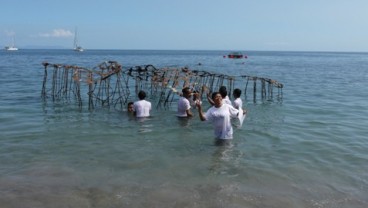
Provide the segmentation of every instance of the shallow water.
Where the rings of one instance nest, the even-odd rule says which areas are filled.
[[[368,53],[274,52],[247,52],[248,59],[237,61],[221,58],[225,51],[87,51],[78,54],[67,50],[21,50],[14,53],[0,52],[0,86],[2,91],[0,99],[0,201],[1,207],[227,207],[351,207],[363,208],[368,206],[368,142],[366,137],[368,122],[368,92],[366,82],[368,78]],[[244,74],[272,78],[284,84],[283,100],[263,101],[243,100],[249,113],[242,128],[234,130],[234,139],[231,146],[214,146],[211,125],[199,121],[198,116],[185,122],[175,117],[176,104],[167,109],[152,109],[152,118],[141,121],[136,120],[120,110],[100,108],[90,111],[78,108],[75,104],[45,102],[40,98],[43,74],[42,62],[74,64],[91,68],[106,60],[116,60],[124,66],[152,64],[157,67],[170,66],[181,66],[198,67],[204,70],[240,75]]]

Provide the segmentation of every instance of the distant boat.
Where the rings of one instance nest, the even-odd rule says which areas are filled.
[[[84,50],[79,44],[78,42],[77,29],[75,30],[74,41],[74,49],[72,50],[79,52],[83,52]]]
[[[5,50],[10,51],[17,51],[18,49],[19,48],[15,47],[15,41],[13,36],[12,41],[12,45],[11,46],[7,46],[6,45]]]
[[[239,59],[245,57],[243,58],[247,58],[247,56],[242,54],[241,52],[232,52],[228,54],[227,57],[230,58],[235,59]]]
[[[19,49],[13,46],[7,46],[6,45],[5,50],[10,51],[16,51]]]

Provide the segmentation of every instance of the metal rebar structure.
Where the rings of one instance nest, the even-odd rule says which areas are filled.
[[[202,99],[204,94],[216,91],[222,86],[226,86],[230,97],[234,88],[244,89],[243,94],[246,100],[248,96],[253,95],[253,102],[257,101],[257,93],[261,100],[282,100],[282,92],[283,84],[271,79],[246,75],[238,76],[232,76],[200,70],[191,70],[187,67],[179,68],[172,68],[168,67],[158,69],[152,65],[147,65],[124,68],[118,63],[114,61],[106,61],[91,69],[82,68],[84,67],[57,64],[43,63],[44,69],[44,75],[41,96],[44,100],[49,99],[53,101],[76,102],[80,108],[88,99],[88,108],[93,109],[97,107],[113,107],[123,109],[129,101],[135,100],[139,90],[144,90],[150,99],[157,108],[167,107],[179,97],[182,88],[187,87],[199,92]],[[278,89],[277,94],[274,93],[274,88]],[[253,82],[253,87],[248,85]],[[260,92],[257,91],[259,85]]]

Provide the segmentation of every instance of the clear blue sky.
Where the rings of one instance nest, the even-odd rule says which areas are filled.
[[[293,51],[368,51],[368,0],[211,0],[103,0],[0,0],[0,47],[11,44],[11,36],[15,35],[15,40],[17,48],[46,48],[50,47],[73,48],[74,31],[77,26],[80,45],[87,49],[156,49],[201,50],[270,50]]]

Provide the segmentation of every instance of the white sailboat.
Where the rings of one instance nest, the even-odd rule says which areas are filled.
[[[79,52],[83,52],[84,50],[79,44],[78,42],[77,29],[75,30],[74,43],[74,49],[72,50]]]
[[[13,36],[12,38],[12,45],[8,46],[5,47],[5,50],[10,51],[17,51],[18,49],[19,48],[15,47],[15,41]]]

